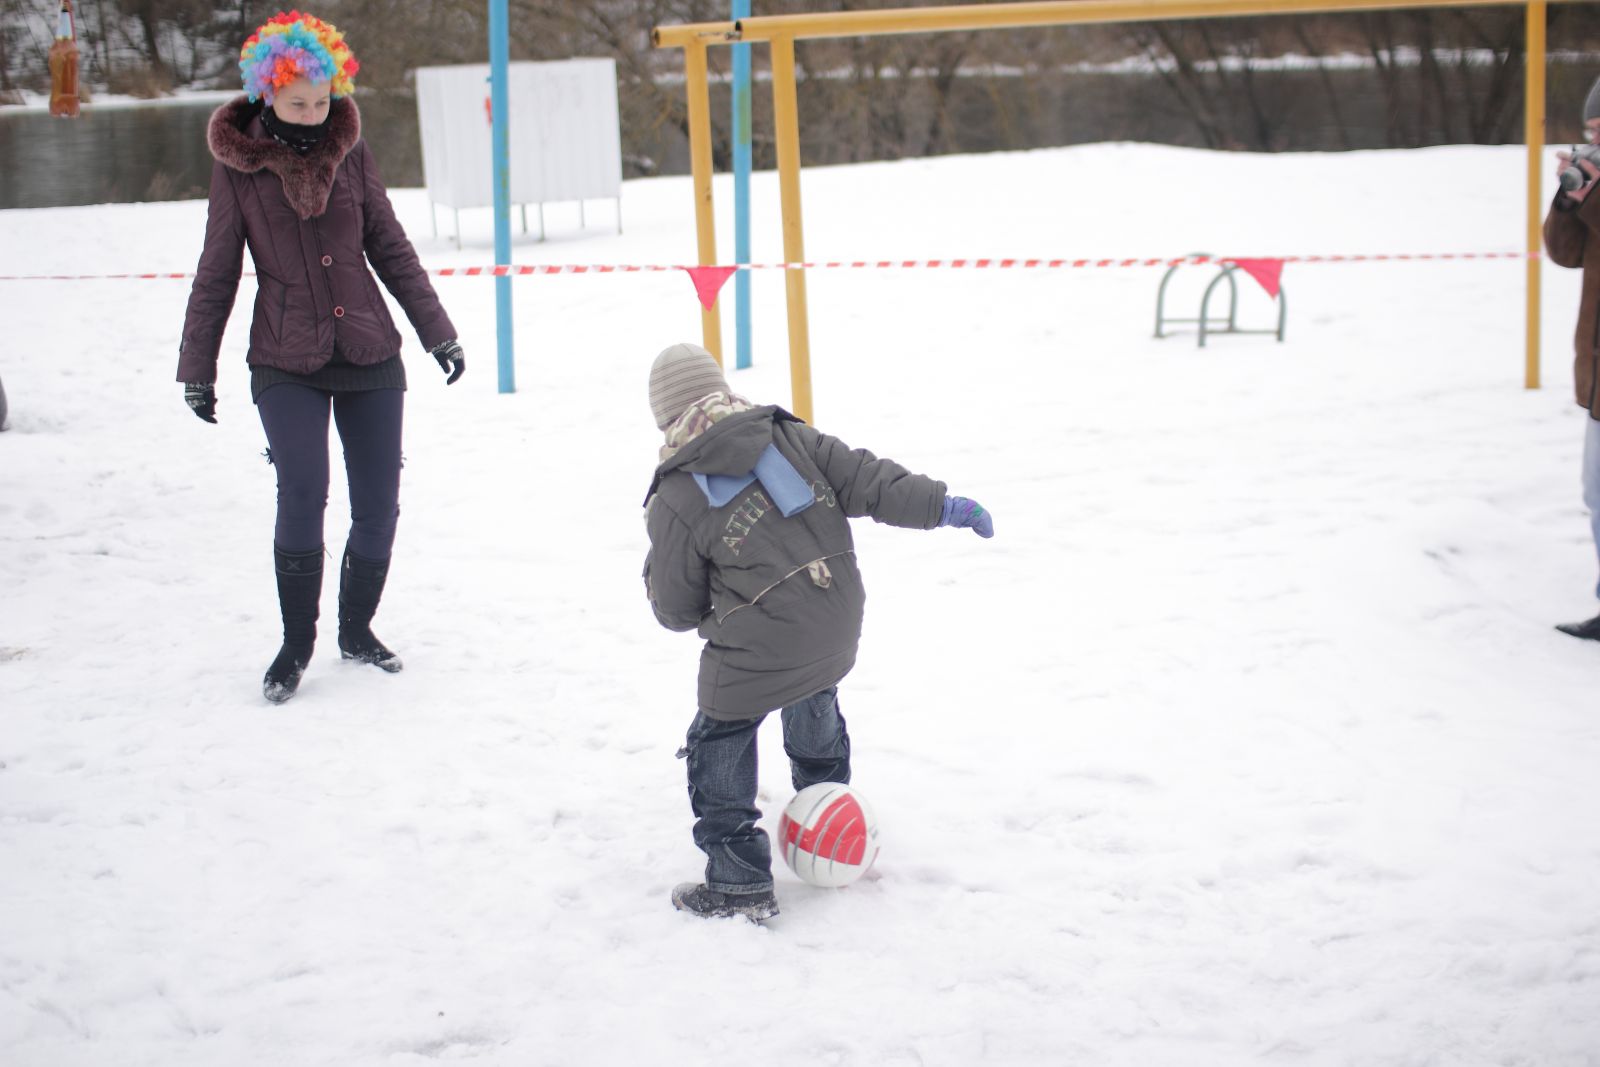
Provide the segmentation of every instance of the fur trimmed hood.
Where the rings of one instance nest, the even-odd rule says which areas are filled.
[[[353,100],[345,96],[331,100],[326,137],[304,155],[263,133],[257,119],[264,104],[250,102],[247,96],[240,96],[218,108],[209,122],[207,136],[210,151],[220,163],[242,173],[254,173],[266,169],[280,178],[287,200],[303,220],[320,215],[326,210],[338,167],[360,138],[361,128],[359,112]]]

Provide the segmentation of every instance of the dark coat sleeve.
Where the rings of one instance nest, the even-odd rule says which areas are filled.
[[[832,487],[845,514],[850,517],[868,516],[881,523],[911,529],[932,529],[938,525],[947,488],[945,483],[912,472],[890,459],[876,457],[866,449],[852,449],[840,440],[801,423],[790,423],[789,427]]]
[[[184,382],[216,382],[220,343],[239,287],[246,236],[243,217],[229,169],[220,163],[214,163],[210,186],[207,222],[203,246],[187,307],[181,341],[177,380]]]
[[[1574,268],[1582,266],[1587,242],[1590,236],[1590,231],[1600,225],[1600,195],[1591,194],[1580,205],[1570,206],[1564,192],[1558,192],[1543,225],[1544,241],[1550,260],[1560,266]]]
[[[661,625],[673,631],[692,631],[712,609],[709,562],[698,550],[690,527],[657,497],[651,503],[647,512],[647,529],[651,545],[644,565],[644,578],[653,612]]]
[[[400,305],[425,348],[430,349],[445,341],[458,338],[458,334],[442,305],[408,238],[395,215],[375,160],[364,138],[355,145],[363,184],[364,210],[363,242],[366,256],[385,286]]]

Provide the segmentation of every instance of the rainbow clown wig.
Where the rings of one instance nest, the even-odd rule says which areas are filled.
[[[353,78],[360,66],[337,27],[312,16],[291,11],[275,15],[248,38],[240,51],[240,65],[244,89],[251,102],[264,98],[268,106],[274,102],[278,91],[301,76],[314,84],[329,84],[331,96],[336,98],[350,94],[354,90]]]

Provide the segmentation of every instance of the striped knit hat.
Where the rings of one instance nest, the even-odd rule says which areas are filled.
[[[712,393],[729,391],[729,387],[719,364],[704,347],[690,343],[679,343],[666,348],[656,358],[651,368],[649,383],[650,404],[658,429],[666,430],[696,401]]]
[[[1584,108],[1583,119],[1587,122],[1600,117],[1600,78],[1597,78],[1587,97]]]

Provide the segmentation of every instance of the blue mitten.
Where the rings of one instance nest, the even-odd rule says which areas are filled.
[[[968,498],[957,496],[947,496],[945,500],[939,526],[965,527],[971,528],[981,537],[992,538],[994,534],[994,527],[992,515],[978,503]]]

